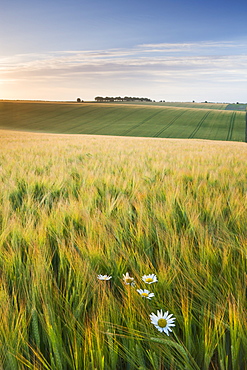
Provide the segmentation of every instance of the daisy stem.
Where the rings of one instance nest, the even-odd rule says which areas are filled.
[[[131,288],[129,284],[128,286],[128,290],[127,288],[128,292],[128,308],[130,311],[131,305]]]

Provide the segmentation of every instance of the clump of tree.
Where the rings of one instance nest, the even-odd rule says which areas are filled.
[[[96,98],[95,96],[95,101],[100,102],[113,102],[118,101],[116,102],[131,101],[138,101],[151,102],[152,100],[148,98],[138,97],[129,97],[127,96],[123,97],[117,96],[119,97],[105,97],[97,96]]]

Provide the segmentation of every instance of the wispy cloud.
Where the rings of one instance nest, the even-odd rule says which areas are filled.
[[[57,81],[64,82],[73,84],[77,80],[84,81],[85,85],[93,82],[96,90],[99,77],[105,81],[109,81],[109,86],[115,79],[134,81],[143,85],[153,83],[165,83],[173,85],[184,84],[198,81],[207,83],[226,82],[247,82],[247,58],[246,45],[232,42],[202,42],[204,43],[152,44],[139,45],[130,49],[116,49],[87,51],[60,51],[38,54],[20,54],[9,57],[0,58],[0,82],[8,81],[24,83],[30,81],[44,84],[49,81],[55,85]]]
[[[203,42],[183,43],[168,43],[148,44],[144,44],[137,46],[145,51],[151,50],[155,51],[178,52],[188,52],[193,51],[198,53],[203,50],[210,51],[214,50],[220,53],[228,49],[234,50],[238,50],[244,47],[246,52],[247,45],[244,43],[229,41],[201,41]]]

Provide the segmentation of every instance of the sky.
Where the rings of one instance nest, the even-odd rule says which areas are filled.
[[[93,100],[97,96],[129,96],[146,97],[153,100],[178,101],[247,102],[247,1],[197,0],[103,0],[78,1],[70,0],[21,0],[1,0],[0,21],[0,99],[74,101],[79,97],[84,100]]]

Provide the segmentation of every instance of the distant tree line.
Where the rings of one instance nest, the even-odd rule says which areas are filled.
[[[142,98],[136,97],[129,97],[127,96],[123,97],[117,96],[119,97],[105,97],[97,96],[96,98],[95,96],[95,101],[100,102],[108,102],[121,101],[119,102],[128,101],[138,101],[151,102],[152,100],[148,98],[146,98],[140,97]]]

